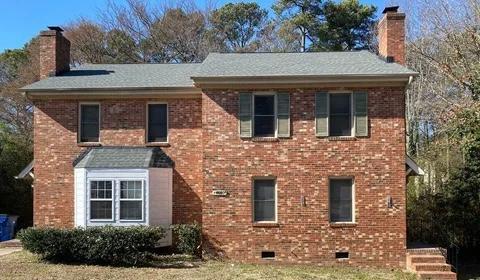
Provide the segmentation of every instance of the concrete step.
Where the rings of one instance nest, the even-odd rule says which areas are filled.
[[[446,263],[445,259],[443,256],[439,255],[412,255],[411,257],[410,255],[411,264],[414,265],[420,263]]]
[[[456,280],[456,274],[452,272],[418,272],[418,274],[420,277],[420,279],[443,280]]]
[[[0,242],[0,248],[22,248],[22,244],[21,244],[20,240],[17,239],[13,239],[11,240]]]
[[[413,269],[418,272],[424,272],[441,271],[445,271],[449,272],[451,271],[451,267],[449,264],[443,263],[417,263],[413,264]]]
[[[407,249],[407,254],[412,255],[440,255],[444,256],[447,254],[446,249],[442,248],[438,248],[432,247],[434,248],[421,248]]]

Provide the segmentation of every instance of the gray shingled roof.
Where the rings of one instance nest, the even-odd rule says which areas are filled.
[[[326,76],[359,75],[413,75],[417,73],[399,64],[385,62],[376,55],[367,51],[352,51],[350,52],[316,52],[294,53],[212,53],[208,56],[197,70],[193,77],[249,77],[282,76]]]
[[[323,52],[291,53],[212,53],[200,64],[86,64],[74,69],[59,76],[53,77],[39,81],[23,88],[23,90],[28,91],[109,89],[145,89],[193,87],[193,82],[191,78],[242,77],[323,76],[342,76],[357,75],[361,76],[390,75],[416,75],[414,71],[395,63],[387,63],[374,54],[367,51],[354,51],[350,52]]]
[[[79,168],[146,168],[153,167],[164,168],[173,166],[173,161],[158,147],[151,148],[145,147],[94,147],[84,151],[73,163],[73,166]]]
[[[57,90],[80,89],[100,89],[123,88],[162,88],[185,87],[192,87],[193,83],[190,77],[201,64],[87,64],[74,68],[70,71],[58,76],[48,78],[24,87],[23,90],[46,90],[53,89]]]

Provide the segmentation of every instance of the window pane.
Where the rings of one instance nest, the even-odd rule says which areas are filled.
[[[80,142],[98,142],[99,138],[99,105],[81,105],[81,113],[80,136]]]
[[[121,201],[120,204],[120,219],[125,220],[141,220],[142,218],[142,201]]]
[[[351,94],[329,94],[330,101],[329,116],[329,136],[351,136],[352,132],[351,113]]]
[[[87,123],[98,123],[99,115],[99,105],[91,104],[93,105],[81,105],[81,118],[82,122]]]
[[[142,199],[142,182],[140,181],[121,181],[120,184],[120,197],[123,199]]]
[[[255,180],[254,183],[253,197],[254,203],[254,221],[275,221],[275,211],[276,213],[275,204],[275,180],[268,179],[270,180]]]
[[[351,116],[347,115],[348,116],[333,116],[331,115],[329,119],[329,123],[330,131],[329,135],[332,136],[351,136],[352,132],[351,127]]]
[[[254,221],[275,221],[275,201],[255,201],[254,206]]]
[[[255,126],[254,130],[255,136],[271,136],[269,137],[275,136],[275,117],[273,116],[255,116],[254,125]]]
[[[274,200],[275,191],[274,190],[274,181],[272,180],[257,180],[255,181],[254,194],[255,200]]]
[[[112,219],[112,202],[110,201],[90,201],[90,219]]]
[[[148,104],[148,142],[166,142],[167,138],[167,104]]]
[[[330,114],[350,114],[351,108],[350,102],[351,100],[350,94],[330,94]]]
[[[352,179],[335,179],[330,181],[330,192],[329,190],[330,198],[330,221],[335,222],[352,222]]]
[[[99,138],[99,129],[98,124],[82,124],[81,131],[81,142],[98,142]]]
[[[112,182],[110,181],[91,181],[90,184],[90,197],[93,199],[111,199],[112,197]]]
[[[274,115],[275,96],[273,95],[255,95],[255,99],[254,101],[255,107],[254,111],[256,116],[257,115]]]

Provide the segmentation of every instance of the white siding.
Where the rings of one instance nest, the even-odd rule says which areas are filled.
[[[76,227],[86,227],[86,190],[85,186],[86,178],[86,170],[83,168],[75,168],[74,171],[74,222]]]
[[[149,168],[150,176],[150,193],[149,197],[150,203],[150,218],[149,225],[160,225],[168,228],[172,223],[172,168]],[[171,245],[171,230],[167,230],[167,236],[164,242],[160,244],[165,246]]]
[[[171,245],[171,231],[168,229],[172,222],[172,168],[130,169],[96,169],[74,168],[75,218],[75,226],[83,227],[88,226],[115,225],[113,226],[151,225],[164,226],[167,230],[167,237],[160,241],[160,245],[165,246]],[[91,180],[110,180],[114,181],[114,220],[111,222],[97,222],[88,220],[90,208],[88,201],[88,182]],[[117,185],[119,180],[142,180],[144,183],[144,219],[138,222],[130,222],[120,221],[119,204],[119,189]]]

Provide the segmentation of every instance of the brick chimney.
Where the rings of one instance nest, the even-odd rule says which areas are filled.
[[[378,24],[379,55],[388,62],[394,62],[403,65],[405,64],[405,14],[398,11],[399,6],[392,6],[390,7],[386,7],[383,12],[383,17]]]
[[[49,26],[47,30],[40,32],[40,55],[39,59],[40,67],[40,79],[44,79],[53,76],[57,75],[70,70],[70,41],[64,37],[62,33],[64,30],[59,27],[53,26]]]

